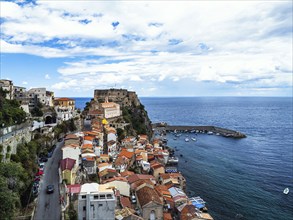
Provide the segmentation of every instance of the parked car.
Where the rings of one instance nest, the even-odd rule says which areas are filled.
[[[48,160],[48,158],[46,157],[42,157],[38,160],[41,162],[47,162]]]
[[[47,185],[46,191],[49,195],[50,194],[54,192],[54,185]]]
[[[34,185],[32,191],[33,189],[33,194],[36,195],[38,194],[39,190],[39,185]]]

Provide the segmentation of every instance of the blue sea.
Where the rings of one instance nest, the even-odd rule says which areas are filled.
[[[210,213],[216,220],[232,220],[236,219],[251,220],[288,220],[293,219],[293,137],[292,98],[268,97],[188,97],[184,98],[140,98],[144,105],[152,122],[166,122],[172,125],[211,125],[236,130],[246,134],[248,138],[240,139],[225,138],[220,136],[203,134],[188,134],[190,138],[195,136],[197,141],[184,142],[187,133],[183,135],[175,141],[172,134],[168,134],[168,145],[178,149],[176,153],[180,160],[178,168],[187,179],[187,194],[193,196],[200,196],[205,200]],[[283,194],[283,190],[287,187],[292,191],[287,195]]]

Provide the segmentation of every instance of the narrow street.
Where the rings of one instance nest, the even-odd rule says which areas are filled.
[[[49,158],[45,165],[45,170],[42,182],[41,183],[35,215],[34,218],[36,220],[59,220],[61,217],[61,211],[59,199],[59,174],[58,172],[59,162],[61,158],[61,148],[65,142],[58,142],[51,158]],[[47,194],[46,189],[47,185],[54,185],[54,192],[51,194]]]

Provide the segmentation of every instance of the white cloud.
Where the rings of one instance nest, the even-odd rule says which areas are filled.
[[[162,83],[167,80],[178,81],[184,79],[198,81],[212,81],[237,87],[237,85],[262,87],[267,86],[275,87],[292,85],[292,15],[288,7],[292,9],[292,4],[288,2],[255,2],[251,1],[237,2],[200,2],[196,1],[176,2],[120,2],[116,4],[112,2],[95,1],[77,2],[72,3],[67,1],[38,1],[36,5],[29,4],[21,6],[11,2],[1,2],[1,16],[5,19],[1,26],[1,53],[23,53],[50,58],[71,58],[62,67],[58,68],[62,81],[52,87],[59,89],[80,88],[127,83],[139,84],[145,81]],[[118,21],[119,25],[113,28],[112,23]]]
[[[50,75],[48,74],[46,74],[45,77],[45,79],[51,79]]]
[[[22,82],[23,85],[27,85],[29,83],[25,81]]]

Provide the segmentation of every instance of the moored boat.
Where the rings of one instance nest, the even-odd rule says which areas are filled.
[[[283,193],[287,195],[289,192],[289,188],[285,188],[283,192]]]
[[[169,157],[168,162],[170,164],[177,164],[179,161],[180,160],[176,157]]]

